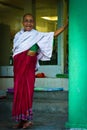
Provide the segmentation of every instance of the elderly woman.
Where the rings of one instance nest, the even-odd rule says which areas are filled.
[[[52,55],[53,41],[54,37],[59,35],[60,33],[64,31],[64,30],[67,26],[67,23],[62,27],[54,32],[45,33],[41,32],[38,31],[34,29],[34,19],[32,15],[33,14],[25,14],[23,17],[23,26],[24,28],[22,29],[15,35],[13,45],[13,51],[14,69],[14,95],[13,104],[12,115],[15,120],[18,121],[18,124],[13,127],[16,128],[26,128],[32,126],[33,122],[32,123],[33,117],[32,107],[33,101],[34,86],[35,80],[35,71],[38,67],[38,60],[43,60],[43,61],[47,60],[51,60],[50,59]]]

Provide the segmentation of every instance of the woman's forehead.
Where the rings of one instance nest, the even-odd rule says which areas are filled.
[[[29,19],[33,19],[33,16],[29,15],[27,15],[23,18],[26,19],[26,18]]]

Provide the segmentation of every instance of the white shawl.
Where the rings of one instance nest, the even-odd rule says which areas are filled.
[[[38,60],[47,61],[45,60],[50,60],[50,59],[52,55],[53,44],[54,32],[50,32],[46,33],[40,32],[36,30],[32,29],[31,31],[25,31],[25,33],[23,29],[17,33],[14,38],[13,43],[13,57],[18,54],[24,51],[29,49],[33,45],[36,43],[37,43],[40,49],[39,48],[39,53],[37,57],[38,57]]]

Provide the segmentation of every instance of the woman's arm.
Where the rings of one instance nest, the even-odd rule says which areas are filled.
[[[61,27],[54,32],[54,37],[58,36],[58,35],[64,31],[67,27],[68,23],[68,20],[63,27]]]

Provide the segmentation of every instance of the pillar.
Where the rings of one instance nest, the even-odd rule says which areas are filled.
[[[78,129],[82,128],[81,130],[85,128],[87,129],[87,14],[86,16],[87,8],[87,0],[69,0],[69,96],[68,113],[68,122],[66,123],[66,127],[73,128],[78,128]]]

